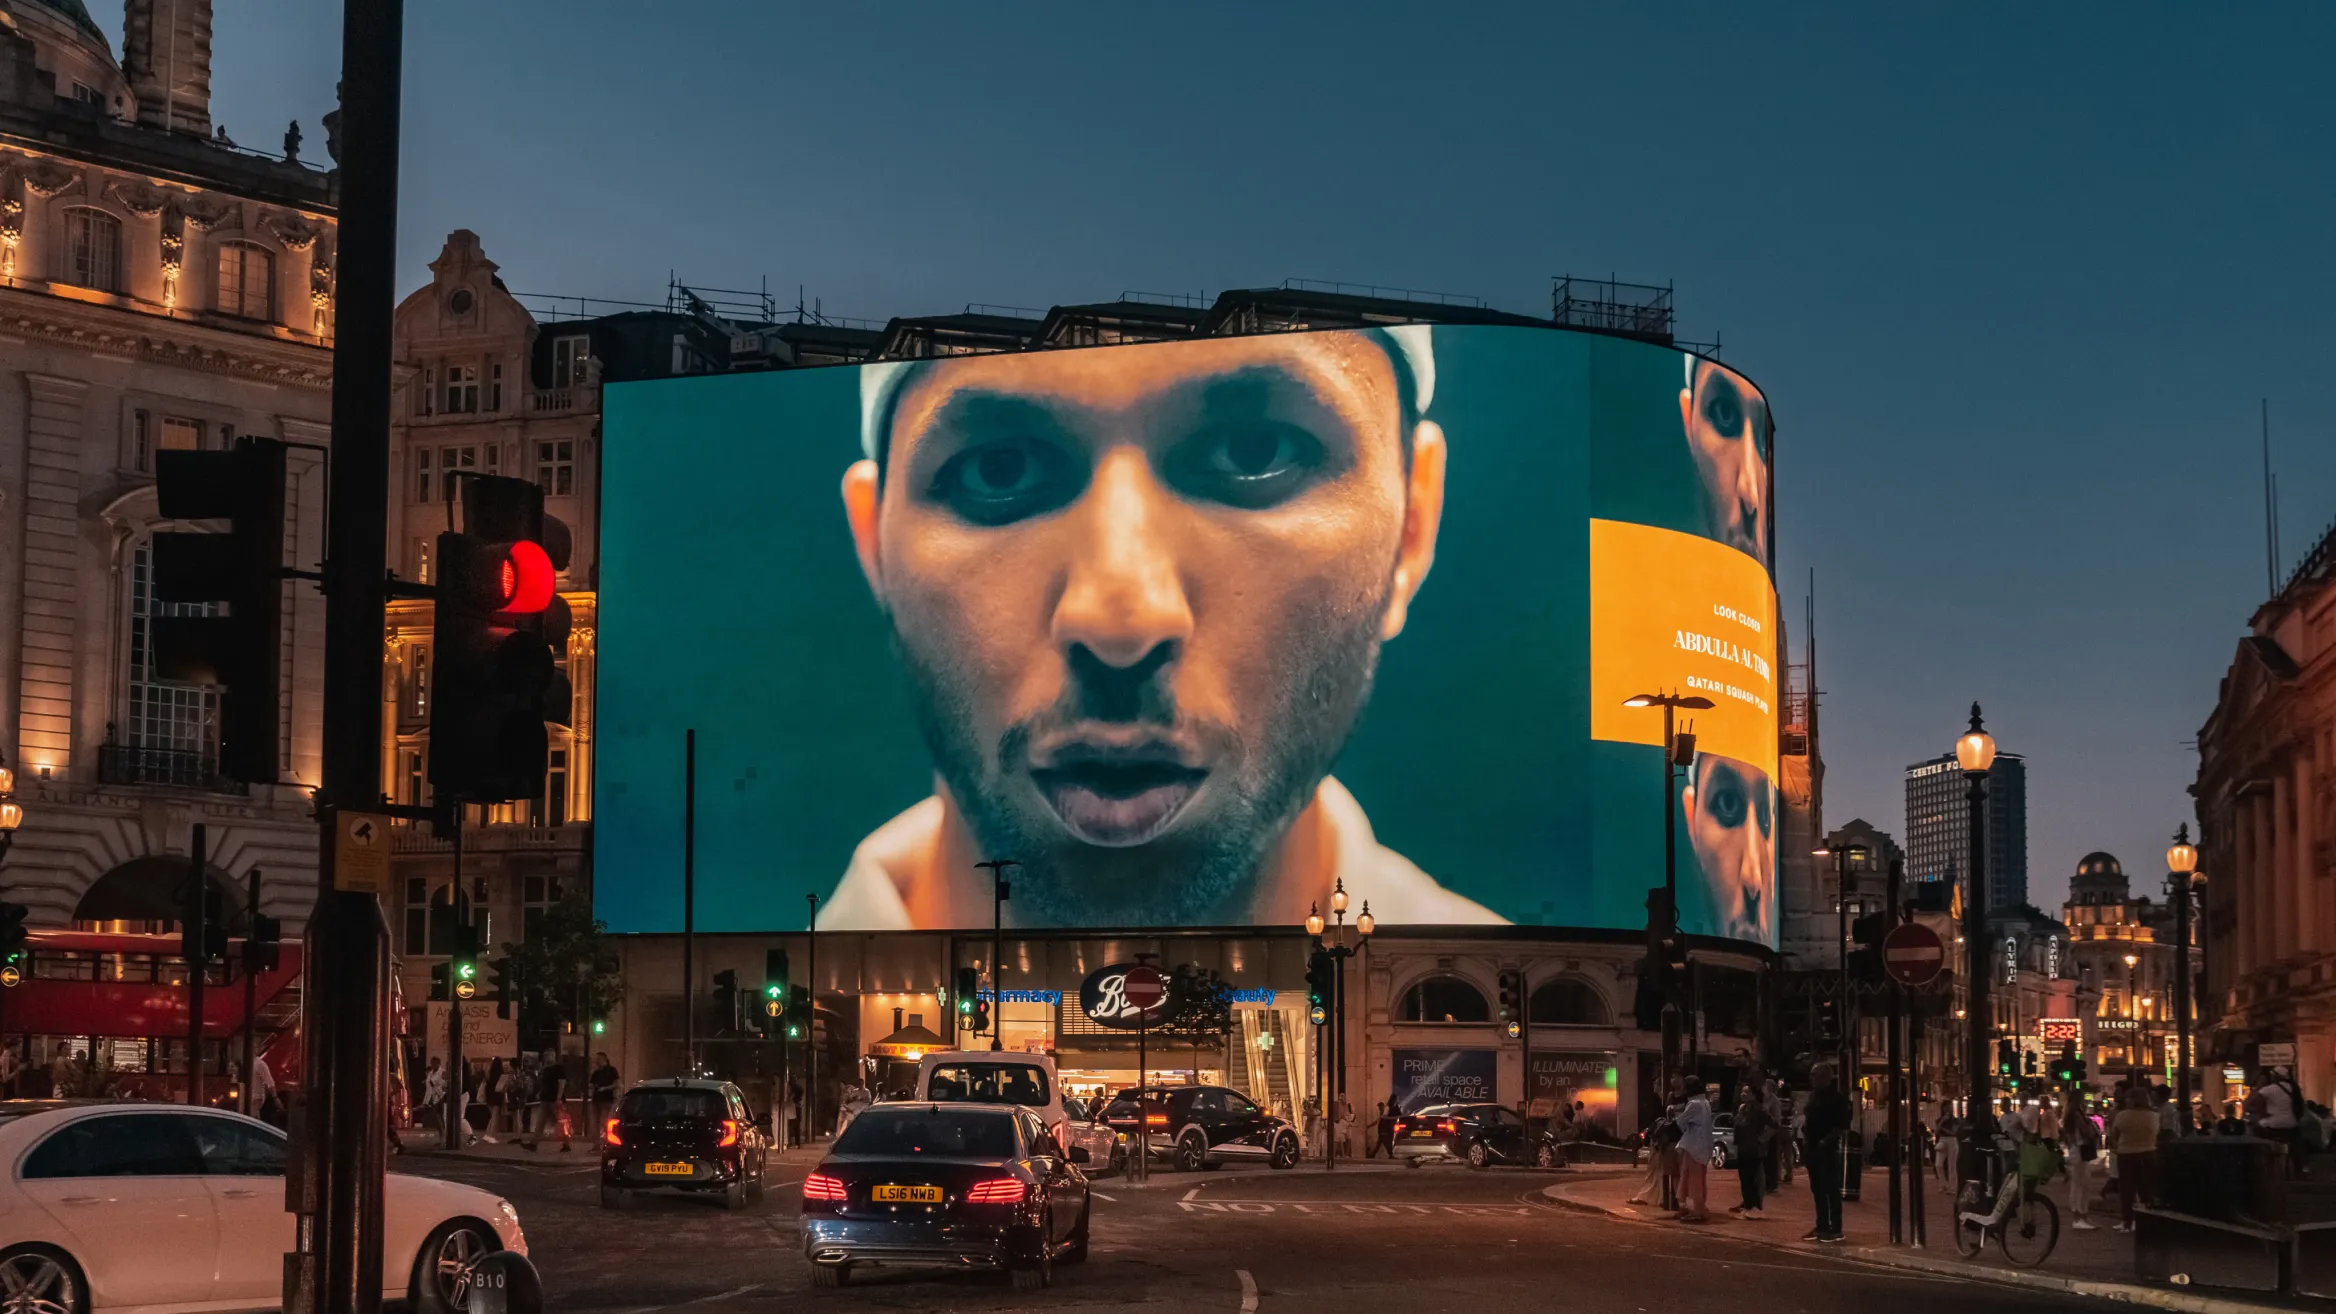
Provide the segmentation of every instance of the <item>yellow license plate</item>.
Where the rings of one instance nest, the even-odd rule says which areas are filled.
[[[938,1186],[919,1185],[876,1185],[872,1191],[872,1200],[878,1202],[941,1203],[944,1191]]]
[[[694,1175],[694,1165],[687,1163],[666,1163],[652,1162],[644,1165],[642,1170],[646,1175],[687,1176]]]

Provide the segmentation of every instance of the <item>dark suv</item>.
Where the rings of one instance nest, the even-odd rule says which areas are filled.
[[[753,1120],[741,1091],[731,1082],[677,1078],[637,1084],[625,1092],[616,1110],[601,1129],[601,1202],[604,1207],[622,1207],[631,1191],[669,1187],[692,1192],[719,1193],[725,1207],[735,1209],[762,1197],[768,1142],[764,1130]]]
[[[1180,1171],[1197,1171],[1225,1160],[1263,1160],[1276,1169],[1293,1168],[1301,1158],[1298,1131],[1285,1119],[1271,1115],[1239,1091],[1217,1086],[1154,1087],[1118,1092],[1104,1111],[1102,1121],[1130,1138],[1131,1148],[1143,1131],[1149,1131],[1151,1156],[1168,1161]]]

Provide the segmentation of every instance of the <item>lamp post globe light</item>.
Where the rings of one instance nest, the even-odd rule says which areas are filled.
[[[1987,893],[1985,805],[1987,777],[1997,753],[1994,739],[1984,728],[1980,706],[1973,702],[1968,731],[1955,742],[1955,756],[1967,782],[1968,831],[1966,868],[1968,884],[1964,902],[1964,934],[1966,985],[1965,1065],[1967,1114],[1973,1129],[1962,1138],[1957,1177],[1964,1182],[1983,1178],[1983,1147],[1993,1146],[1996,1131],[1991,1050],[1992,1034],[1986,927]]]
[[[2196,872],[2198,857],[2184,822],[2179,828],[2166,854],[2170,889],[2175,915],[2175,968],[2172,997],[2176,1028],[2176,1098],[2182,1132],[2192,1131],[2191,1020],[2190,950],[2192,927],[2192,896],[2204,883],[2204,874]]]
[[[1345,1059],[1346,1055],[1345,962],[1359,951],[1360,946],[1347,944],[1345,916],[1350,901],[1341,879],[1336,882],[1330,900],[1335,922],[1326,924],[1318,905],[1311,906],[1305,925],[1318,950],[1330,957],[1334,973],[1329,1002],[1329,1038],[1326,1046],[1330,1077],[1323,1095],[1329,1133],[1325,1146],[1325,1170],[1334,1169],[1339,1138],[1349,1118],[1345,1105],[1346,1080]],[[1355,925],[1362,943],[1366,943],[1376,924],[1366,899]],[[1327,928],[1335,943],[1326,947],[1320,944]]]

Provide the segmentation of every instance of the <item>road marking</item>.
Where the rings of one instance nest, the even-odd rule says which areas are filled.
[[[1258,1304],[1258,1289],[1251,1273],[1244,1269],[1237,1269],[1236,1273],[1240,1283],[1242,1293],[1240,1306],[1241,1314],[1255,1314]]]
[[[1180,1211],[1189,1214],[1272,1214],[1286,1208],[1305,1215],[1333,1214],[1358,1215],[1418,1216],[1440,1213],[1465,1216],[1530,1216],[1547,1211],[1528,1205],[1455,1203],[1297,1201],[1293,1200],[1201,1202],[1178,1201]]]
[[[1092,1191],[1091,1194],[1108,1202],[1117,1203],[1116,1198],[1098,1191]]]
[[[619,1314],[656,1314],[660,1311],[675,1310],[708,1303],[744,1294],[761,1288],[764,1284],[752,1283],[728,1291],[720,1292],[675,1304],[643,1306],[623,1311]]]
[[[1189,1202],[1198,1194],[1201,1188],[1196,1186],[1187,1191],[1181,1199],[1180,1203]]]

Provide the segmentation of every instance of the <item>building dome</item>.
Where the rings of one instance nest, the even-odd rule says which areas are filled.
[[[2118,859],[2109,853],[2096,850],[2079,860],[2070,885],[2070,901],[2081,904],[2123,903],[2129,896],[2130,890],[2128,879]]]
[[[2080,876],[2123,876],[2120,861],[2108,852],[2096,851],[2087,855],[2079,861],[2076,874]]]

